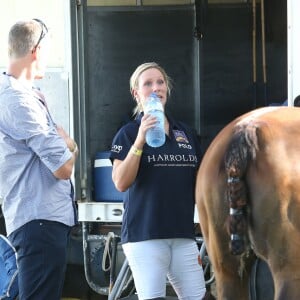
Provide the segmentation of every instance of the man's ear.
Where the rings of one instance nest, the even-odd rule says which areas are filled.
[[[40,45],[39,45],[33,50],[32,51],[32,56],[34,60],[37,60],[38,56],[39,58],[40,49]]]

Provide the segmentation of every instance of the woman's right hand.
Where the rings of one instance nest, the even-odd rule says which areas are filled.
[[[139,149],[142,149],[146,141],[145,138],[147,130],[151,128],[155,125],[156,121],[156,117],[153,116],[149,114],[146,114],[141,118],[141,122],[136,140],[135,141],[134,146]]]

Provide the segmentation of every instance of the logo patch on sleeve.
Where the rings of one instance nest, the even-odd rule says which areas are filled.
[[[111,149],[112,152],[120,153],[121,149],[122,151],[122,146],[120,145],[113,145]]]

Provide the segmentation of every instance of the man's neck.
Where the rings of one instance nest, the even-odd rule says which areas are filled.
[[[33,85],[33,80],[30,75],[29,77],[26,69],[23,69],[22,71],[14,69],[15,68],[8,68],[7,73],[7,75],[11,76],[17,80],[24,86],[30,89]]]
[[[22,82],[24,84],[32,86],[34,79],[33,68],[32,63],[29,62],[27,58],[20,58],[22,59],[17,59],[11,60],[8,67],[7,74]]]

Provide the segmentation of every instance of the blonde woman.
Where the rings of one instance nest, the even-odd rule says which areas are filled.
[[[165,109],[171,88],[170,79],[162,67],[154,62],[139,65],[130,78],[130,91],[136,103],[136,119],[123,126],[116,135],[113,141],[111,152],[111,158],[113,162],[113,180],[117,189],[125,193],[124,206],[124,213],[121,238],[124,251],[132,271],[139,300],[152,299],[164,299],[166,295],[166,278],[168,278],[174,289],[180,299],[199,300],[203,299],[206,290],[202,267],[198,262],[199,252],[194,237],[194,190],[196,173],[200,163],[202,155],[196,132],[183,123],[175,120],[170,115],[165,114],[165,127],[166,141],[163,146],[156,148],[149,147],[145,141],[145,135],[148,129],[155,125],[156,119],[148,114],[143,113],[145,102],[147,98],[152,92],[156,93]]]

